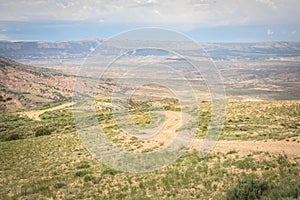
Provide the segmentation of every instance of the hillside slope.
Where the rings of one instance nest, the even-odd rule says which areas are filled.
[[[71,97],[74,77],[62,73],[58,71],[30,66],[26,65],[7,59],[3,57],[0,57],[0,112],[12,111],[36,106],[41,105],[52,102],[56,102],[69,100]]]
[[[70,104],[60,104],[47,109],[43,108],[19,113],[10,113],[0,114],[0,181],[0,199],[132,199],[156,200],[165,199],[244,199],[258,190],[256,199],[299,199],[300,177],[300,160],[299,156],[300,134],[300,101],[242,102],[227,102],[227,116],[222,135],[220,139],[212,153],[200,159],[198,150],[202,143],[201,139],[205,136],[208,120],[211,115],[208,102],[202,102],[200,106],[202,113],[199,129],[192,147],[173,163],[158,170],[145,173],[130,173],[117,170],[95,159],[87,150],[78,136]],[[96,113],[100,123],[107,125],[105,129],[107,138],[115,145],[120,145],[124,150],[132,152],[148,146],[148,150],[142,153],[157,151],[160,147],[149,148],[150,140],[133,137],[127,140],[123,140],[118,127],[113,124],[115,119],[108,109],[110,105],[105,98],[96,100],[104,106]],[[144,122],[147,118],[134,118],[136,122]],[[28,118],[26,112],[38,117]]]

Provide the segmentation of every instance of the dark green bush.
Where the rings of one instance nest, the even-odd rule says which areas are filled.
[[[93,183],[96,179],[96,177],[92,175],[88,174],[84,177],[84,181],[86,182],[93,181]]]
[[[75,177],[82,177],[88,174],[91,174],[91,172],[86,170],[81,170],[83,171],[78,171],[75,173]]]
[[[57,182],[54,186],[54,188],[59,189],[64,187],[67,186],[66,183],[60,182],[58,184]]]
[[[78,169],[80,169],[89,168],[90,166],[88,163],[84,162],[80,163],[75,167]]]
[[[119,172],[113,169],[107,169],[102,172],[102,177],[104,175],[108,175],[106,174],[110,175],[114,175],[118,173]]]
[[[282,184],[277,184],[271,192],[266,199],[300,199],[300,182],[298,182],[298,183],[286,185],[283,186]]]
[[[264,180],[259,180],[252,177],[244,177],[243,179],[239,180],[237,184],[232,188],[228,190],[227,191],[226,196],[228,200],[236,200],[245,199],[249,200],[264,199],[299,199],[300,195],[300,181],[298,180],[299,181],[294,180],[294,183],[290,184],[292,183],[287,184],[283,182],[276,182],[276,184],[272,182],[268,182]]]
[[[40,128],[36,131],[35,136],[37,137],[46,135],[50,135],[51,133],[51,132],[48,128],[44,127],[45,128]]]
[[[19,134],[13,133],[15,134],[11,134],[6,137],[5,140],[8,141],[16,140],[21,139],[21,136]]]
[[[268,183],[268,182],[260,180],[257,180],[251,177],[248,177],[241,180],[239,180],[236,186],[227,191],[227,199],[230,200],[235,200],[246,199],[248,200],[261,199],[261,197],[266,196],[269,192],[271,187]]]

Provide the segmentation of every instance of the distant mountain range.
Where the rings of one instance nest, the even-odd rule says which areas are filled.
[[[97,47],[102,41],[101,39],[97,40],[69,41],[52,42],[32,41],[11,42],[5,41],[0,41],[0,54],[1,56],[16,60],[21,59],[30,59],[32,60],[37,59],[50,58],[54,59],[61,58],[81,58],[86,56],[92,49]]]
[[[84,58],[99,45],[105,40],[101,39],[88,39],[90,40],[72,41],[44,42],[38,41],[24,41],[18,42],[0,41],[0,55],[15,60],[24,62],[36,60],[55,59],[80,59]],[[229,60],[233,59],[246,60],[256,60],[271,59],[279,57],[299,57],[300,53],[300,42],[262,42],[260,43],[200,43],[200,46],[206,50],[213,59],[218,60]],[[113,49],[108,48],[107,53],[114,53]]]

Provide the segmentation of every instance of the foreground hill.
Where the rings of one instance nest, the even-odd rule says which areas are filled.
[[[20,109],[27,108],[52,102],[56,102],[63,101],[67,100],[71,98],[73,82],[73,77],[54,70],[39,68],[22,64],[5,58],[0,56],[0,112],[11,111]]]
[[[133,200],[142,199],[146,200],[177,199],[299,199],[300,179],[300,159],[298,153],[300,142],[299,122],[300,114],[300,101],[272,101],[270,102],[228,102],[226,122],[224,126],[224,131],[214,151],[204,158],[199,158],[197,150],[202,143],[193,145],[191,149],[172,164],[156,171],[145,173],[131,173],[118,171],[103,164],[92,157],[82,144],[77,135],[70,103],[62,104],[56,106],[15,113],[0,114],[0,181],[0,199],[124,199]],[[116,145],[120,145],[129,151],[139,150],[150,144],[147,141],[133,137],[129,140],[122,140],[122,135],[115,131],[119,128],[113,125],[112,116],[109,112],[107,99],[99,99],[99,103],[104,106],[96,113],[100,124],[104,122],[108,138]],[[194,141],[200,141],[205,133],[207,120],[210,115],[208,102],[203,102],[200,106],[203,110],[201,125]],[[143,117],[138,117],[134,120],[142,124],[148,119]],[[157,146],[147,150],[154,151],[161,147]]]

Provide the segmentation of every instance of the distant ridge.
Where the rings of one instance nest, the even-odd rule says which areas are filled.
[[[14,42],[4,41],[0,41],[0,55],[14,60],[23,61],[27,63],[31,61],[37,60],[60,59],[83,59],[100,44],[107,39],[84,39],[86,40],[70,41],[59,41],[55,42],[37,41],[18,41]],[[279,57],[295,57],[300,55],[300,42],[288,42],[281,41],[277,42],[269,42],[247,43],[199,43],[210,55],[214,60],[228,60],[232,59],[249,60],[258,60],[269,59]],[[107,47],[108,52],[115,52]]]
[[[36,41],[18,41],[14,42],[6,41],[0,41],[0,55],[14,60],[21,59],[31,59],[50,58],[54,59],[61,58],[82,58],[88,55],[91,50],[101,44],[103,40],[101,39],[87,39],[89,40],[75,41],[60,41],[56,42]]]

